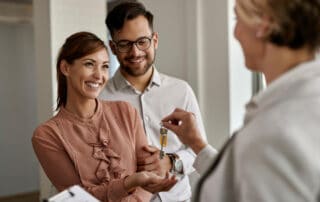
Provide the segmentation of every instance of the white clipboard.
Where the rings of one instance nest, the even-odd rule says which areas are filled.
[[[82,188],[78,185],[75,185],[55,195],[47,200],[49,202],[99,202],[99,200],[98,200],[89,193]]]

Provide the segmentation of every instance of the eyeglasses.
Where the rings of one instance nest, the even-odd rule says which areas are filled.
[[[138,49],[142,51],[147,50],[150,46],[153,35],[152,33],[151,37],[143,37],[136,39],[138,40],[133,41],[125,40],[121,40],[117,42],[112,42],[115,44],[117,51],[121,52],[122,53],[126,53],[130,51],[133,45],[134,44]]]

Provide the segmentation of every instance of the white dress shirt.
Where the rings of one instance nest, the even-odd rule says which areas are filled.
[[[100,96],[102,99],[111,100],[120,100],[129,102],[138,110],[141,116],[149,144],[153,145],[160,149],[160,136],[159,132],[160,128],[160,123],[163,118],[173,112],[175,108],[180,108],[194,113],[201,133],[206,140],[206,136],[200,112],[196,98],[190,86],[185,81],[159,73],[153,66],[153,72],[152,79],[143,93],[134,88],[122,75],[119,68],[112,79],[109,80],[105,89]],[[184,201],[190,199],[191,195],[191,189],[188,177],[187,175],[194,171],[192,165],[195,159],[195,155],[192,150],[181,143],[177,136],[170,131],[168,131],[168,143],[164,150],[167,153],[177,153],[183,163],[183,170],[185,174],[173,188],[168,192],[160,192],[159,195],[163,202],[171,202]]]
[[[320,60],[302,63],[271,83],[267,89],[256,96],[247,104],[244,125],[222,154],[215,167],[211,171],[201,187],[200,198],[203,202],[272,202],[320,202]],[[201,153],[208,155],[209,151]],[[197,158],[201,158],[200,153]]]

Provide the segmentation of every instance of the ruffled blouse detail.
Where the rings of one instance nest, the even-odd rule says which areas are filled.
[[[125,169],[123,169],[120,165],[120,156],[114,151],[110,148],[103,144],[98,144],[100,145],[93,145],[93,158],[100,160],[100,162],[96,172],[96,176],[100,181],[104,182],[108,182],[112,180],[113,179],[119,179],[123,177],[124,175]]]
[[[86,137],[86,143],[93,147],[92,157],[100,161],[96,170],[95,175],[100,182],[109,182],[114,179],[119,179],[127,175],[125,173],[126,170],[120,166],[120,162],[121,158],[115,151],[110,148],[110,130],[108,122],[106,116],[102,110],[101,104],[97,99],[97,109],[93,116],[89,118],[81,118],[69,112],[65,108],[61,108],[60,112],[67,118],[71,120],[79,123],[87,127],[91,131],[92,135],[91,134]],[[92,128],[94,122],[98,122],[99,124]]]

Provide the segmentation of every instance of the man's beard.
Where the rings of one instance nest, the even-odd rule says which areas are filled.
[[[155,60],[155,53],[154,56],[153,60],[149,61],[148,58],[146,58],[144,59],[148,61],[147,62],[145,66],[141,69],[135,70],[137,69],[129,68],[131,67],[120,63],[120,67],[124,72],[133,77],[138,77],[144,75],[152,66]],[[143,57],[145,57],[144,55]]]

